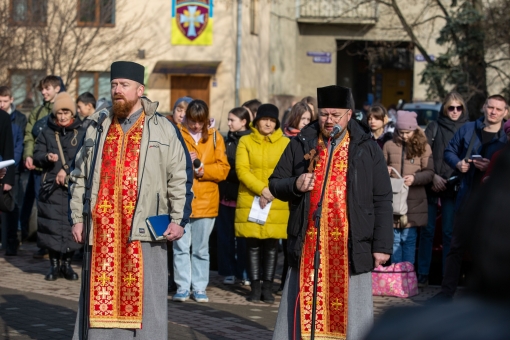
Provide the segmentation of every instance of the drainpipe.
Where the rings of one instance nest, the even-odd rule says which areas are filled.
[[[241,49],[242,43],[241,45],[242,35],[242,4],[243,0],[237,0],[237,36],[236,57],[235,80],[235,107],[237,107],[241,104],[239,102],[240,80],[241,56]]]

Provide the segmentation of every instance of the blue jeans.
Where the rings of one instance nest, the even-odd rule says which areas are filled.
[[[391,263],[408,262],[414,264],[415,260],[415,256],[417,233],[417,227],[411,227],[409,228],[393,228],[394,233],[393,254],[391,257]]]
[[[210,261],[209,252],[209,237],[214,226],[215,218],[197,218],[189,220],[190,222],[186,227],[186,232],[180,240],[173,241],[174,267],[174,279],[178,290],[187,290],[198,291],[205,291],[208,284],[209,278]]]
[[[431,261],[433,244],[438,208],[437,204],[428,204],[428,225],[420,229],[420,236],[418,254],[418,274],[424,275],[428,275],[429,273]],[[449,252],[452,238],[453,227],[454,219],[455,199],[446,197],[441,199],[442,229],[442,252],[443,274],[444,272],[444,266],[448,252]]]
[[[216,220],[215,226],[217,230],[218,260],[218,274],[224,276],[235,276],[241,280],[247,279],[246,264],[246,238],[235,238],[235,226],[234,224],[236,207],[230,207],[220,204],[218,216]]]

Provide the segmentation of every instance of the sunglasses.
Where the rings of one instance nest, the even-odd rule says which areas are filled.
[[[463,110],[463,106],[450,106],[446,109],[448,109],[448,111],[453,112],[455,110],[460,111],[458,112],[462,112]]]

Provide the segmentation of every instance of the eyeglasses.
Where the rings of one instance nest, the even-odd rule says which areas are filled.
[[[327,121],[331,116],[332,121],[336,121],[340,119],[351,110],[347,109],[347,110],[345,113],[341,114],[329,114],[325,112],[319,112],[319,117]]]
[[[455,110],[459,111],[457,112],[462,112],[463,110],[463,106],[449,106],[447,109],[448,111],[453,112]]]

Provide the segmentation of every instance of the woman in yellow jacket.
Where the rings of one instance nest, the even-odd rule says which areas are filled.
[[[262,300],[267,303],[274,303],[274,298],[271,291],[276,265],[278,240],[287,238],[286,230],[289,214],[288,204],[273,197],[268,187],[268,178],[272,173],[289,141],[283,134],[278,117],[278,108],[271,104],[263,104],[259,108],[252,125],[253,133],[241,138],[236,153],[236,170],[240,183],[235,218],[235,225],[236,237],[242,237],[247,238],[248,257],[248,273],[251,283],[251,294],[247,300],[255,302]],[[270,203],[269,214],[264,224],[249,221],[249,214],[255,197],[259,197],[259,206],[263,209]],[[263,257],[262,270],[262,277],[260,277],[260,262]],[[261,279],[263,280],[261,292]]]
[[[192,212],[189,225],[186,226],[186,232],[181,239],[173,242],[174,266],[174,280],[177,286],[177,293],[172,297],[174,301],[186,301],[190,296],[191,289],[191,298],[198,302],[209,302],[206,293],[206,289],[209,279],[209,237],[214,225],[215,219],[218,214],[219,200],[219,192],[218,183],[226,179],[230,167],[226,155],[226,150],[223,138],[213,126],[214,121],[210,121],[208,108],[205,102],[198,100],[191,101],[186,110],[185,120],[179,126],[194,166],[194,177],[193,186],[194,198],[192,202]]]

